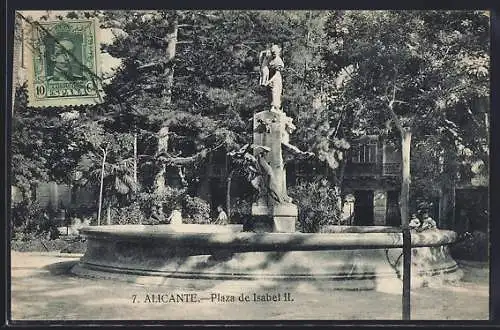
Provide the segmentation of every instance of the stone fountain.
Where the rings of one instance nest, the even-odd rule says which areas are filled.
[[[139,283],[163,283],[166,278],[206,280],[263,280],[288,284],[306,281],[332,289],[380,290],[389,287],[393,290],[400,290],[402,286],[402,236],[400,228],[375,226],[365,227],[336,226],[327,228],[321,233],[298,233],[295,227],[299,211],[287,193],[282,151],[286,149],[301,157],[311,157],[310,153],[302,151],[290,144],[289,135],[295,128],[292,121],[281,108],[282,81],[281,72],[283,65],[279,47],[274,46],[261,59],[262,71],[265,75],[261,76],[260,84],[269,90],[271,109],[254,114],[254,139],[253,152],[259,173],[251,182],[258,191],[258,197],[252,208],[253,221],[245,232],[240,224],[227,226],[186,224],[176,225],[131,225],[86,227],[80,230],[88,242],[86,253],[71,271],[77,275],[104,278],[123,279]],[[456,232],[434,229],[412,234],[412,287],[437,282],[460,280],[461,272],[449,252],[448,246],[456,240]]]

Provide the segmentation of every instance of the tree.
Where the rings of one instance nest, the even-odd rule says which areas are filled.
[[[155,171],[154,178],[149,178],[149,186],[154,186],[156,190],[161,189],[167,167],[176,167],[181,175],[185,172],[185,167],[198,165],[205,157],[209,151],[219,148],[231,141],[231,131],[225,130],[215,116],[206,115],[197,109],[187,108],[183,103],[183,95],[178,94],[176,88],[177,81],[174,76],[174,69],[186,60],[177,56],[177,46],[190,40],[178,40],[179,29],[191,24],[182,24],[205,14],[179,11],[136,11],[105,12],[103,19],[104,24],[122,30],[113,43],[106,48],[111,55],[123,59],[123,64],[106,90],[109,96],[107,106],[116,109],[116,118],[139,134],[139,146],[144,172]]]
[[[139,172],[142,181],[150,188],[162,183],[166,168],[177,168],[180,175],[188,175],[187,180],[197,178],[209,152],[222,148],[227,152],[234,150],[251,141],[251,121],[253,112],[264,110],[266,102],[265,97],[256,87],[257,74],[255,70],[258,52],[270,43],[282,43],[288,47],[291,62],[288,80],[291,86],[300,69],[300,75],[303,79],[307,74],[300,59],[307,45],[295,47],[301,43],[301,37],[308,34],[306,24],[314,15],[297,12],[283,13],[268,12],[202,11],[96,11],[92,12],[70,12],[67,17],[98,17],[104,27],[113,28],[117,36],[112,44],[104,46],[104,50],[113,56],[122,59],[122,64],[104,87],[105,91],[105,102],[97,107],[90,107],[76,110],[83,113],[97,112],[103,129],[115,139],[121,134],[132,134],[135,147],[133,168],[137,167],[134,176]],[[94,157],[101,174],[110,172],[101,170],[105,154],[99,151],[104,145],[94,146],[75,137],[79,152],[89,159],[88,153],[101,154],[102,158]],[[297,112],[299,108],[293,98],[299,98],[299,94],[290,94],[290,112]],[[148,178],[147,173],[154,173],[153,177]],[[128,153],[128,147],[120,152]]]
[[[104,26],[120,29],[115,42],[105,49],[113,56],[123,58],[123,65],[106,89],[109,107],[115,109],[120,122],[131,127],[139,134],[139,150],[143,173],[153,170],[161,180],[149,179],[160,183],[167,167],[178,167],[180,172],[196,176],[204,161],[204,156],[212,150],[223,148],[228,152],[236,150],[252,140],[251,123],[253,113],[266,109],[266,98],[258,87],[256,69],[258,52],[271,43],[285,44],[290,63],[285,78],[290,87],[285,95],[286,111],[303,118],[298,114],[311,106],[313,92],[303,98],[298,92],[307,81],[313,81],[314,63],[320,54],[309,54],[305,63],[301,59],[320,34],[319,30],[310,25],[313,20],[318,27],[325,15],[318,12],[297,12],[221,11],[129,12],[105,12],[102,19]],[[165,57],[165,49],[175,49],[175,56],[171,58],[172,53]],[[309,38],[305,45],[302,41],[303,36]],[[171,38],[163,39],[170,32]],[[318,149],[323,148],[316,142]]]
[[[99,186],[99,194],[97,220],[99,226],[101,222],[101,217],[104,196],[107,200],[108,218],[108,225],[110,221],[109,215],[111,206],[131,200],[137,191],[138,184],[134,177],[133,168],[134,157],[130,157],[132,152],[132,143],[133,135],[106,131],[102,122],[87,118],[81,118],[79,122],[75,124],[75,131],[80,132],[83,138],[81,148],[85,148],[87,151],[80,159],[76,171],[78,175],[76,182],[78,186]]]
[[[65,120],[67,114],[72,113],[74,109],[45,108],[35,109],[28,106],[26,85],[17,88],[12,121],[12,130],[11,145],[12,165],[12,184],[20,189],[24,200],[31,200],[31,191],[37,183],[52,181],[59,183],[70,183],[72,179],[72,173],[77,164],[79,158],[84,151],[77,147],[78,135],[73,129],[70,121]]]
[[[293,134],[292,139],[302,150],[313,151],[319,156],[313,162],[320,168],[324,168],[320,175],[340,180],[341,175],[335,175],[340,163],[343,163],[343,155],[349,146],[345,139],[343,127],[338,124],[346,117],[332,102],[318,102],[321,98],[326,76],[321,73],[321,58],[320,47],[324,33],[323,29],[326,13],[321,11],[245,11],[216,13],[222,22],[210,33],[211,38],[189,51],[210,60],[210,66],[203,68],[204,62],[190,62],[199,65],[194,76],[200,83],[208,86],[208,97],[211,104],[228,113],[228,128],[236,133],[236,148],[228,154],[232,157],[238,154],[237,150],[252,141],[251,132],[252,113],[267,110],[268,106],[264,91],[259,88],[257,70],[259,52],[275,42],[283,47],[283,57],[285,62],[283,106],[284,111],[296,120],[297,131]],[[229,189],[232,176],[239,171],[236,169],[229,174],[227,186]],[[213,56],[214,50],[223,56]],[[234,165],[238,166],[238,159],[234,159]],[[246,136],[238,133],[247,132]]]
[[[362,130],[368,127],[386,127],[388,131],[394,127],[401,138],[402,164],[402,182],[400,203],[402,216],[405,284],[403,318],[409,318],[409,275],[410,257],[408,221],[408,209],[410,178],[410,148],[413,134],[415,142],[427,139],[431,136],[440,136],[440,147],[456,155],[456,145],[465,141],[462,135],[466,130],[458,128],[460,124],[451,120],[472,102],[488,95],[488,18],[483,12],[461,11],[420,11],[416,12],[398,11],[350,11],[333,13],[327,22],[327,34],[331,45],[325,53],[328,68],[335,74],[351,67],[348,81],[343,87],[347,92],[357,96],[359,105],[357,126]],[[456,174],[455,168],[448,168],[452,176]],[[454,148],[447,148],[452,144]]]
[[[372,125],[386,130],[387,121],[394,123],[393,117],[399,117],[403,126],[411,126],[416,144],[426,143],[442,150],[456,150],[460,144],[470,149],[487,164],[487,123],[479,117],[478,108],[471,105],[488,97],[488,17],[482,12],[432,12],[361,12],[338,13],[330,17],[327,30],[330,48],[325,53],[328,68],[332,71],[338,73],[347,68],[352,67],[351,79],[343,90],[359,99],[357,127],[362,130]],[[405,28],[412,33],[402,33]]]

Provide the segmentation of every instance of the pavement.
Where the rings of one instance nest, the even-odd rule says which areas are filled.
[[[320,290],[306,282],[283,286],[271,286],[254,281],[215,281],[209,285],[193,280],[167,280],[160,286],[148,286],[114,280],[83,278],[72,275],[69,271],[82,255],[53,253],[31,253],[11,252],[11,320],[230,320],[401,320],[401,294],[396,292]],[[460,262],[465,277],[459,283],[414,289],[411,293],[411,320],[487,320],[489,316],[489,266],[485,263]]]

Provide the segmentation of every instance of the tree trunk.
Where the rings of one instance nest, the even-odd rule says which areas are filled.
[[[107,205],[107,225],[111,225],[111,209],[110,205]]]
[[[228,222],[230,222],[231,216],[231,188],[232,178],[234,171],[231,171],[228,176],[227,178],[226,195],[226,209],[228,218]]]
[[[345,159],[345,154],[344,152],[343,158],[340,162],[339,169],[339,174],[335,176],[336,178],[336,184],[338,196],[337,195],[338,210],[339,214],[338,218],[338,222],[340,225],[342,220],[343,206],[343,200],[342,195],[345,170],[347,162]],[[349,225],[353,225],[350,222]]]
[[[154,187],[155,194],[160,195],[164,192],[165,188],[165,179],[166,165],[162,163],[160,171],[156,174],[155,178]]]
[[[134,166],[133,170],[134,186],[134,198],[138,198],[136,196],[138,179],[137,176],[138,157],[137,154],[137,141],[138,135],[136,131],[134,134],[134,146],[133,144],[134,150]],[[140,216],[138,220],[140,225],[142,222]]]
[[[137,150],[137,133],[134,133],[133,151],[134,153],[134,163],[133,172],[134,182],[137,186],[137,167],[138,163]],[[135,186],[134,189],[136,188]]]
[[[411,279],[411,235],[409,227],[409,190],[411,177],[410,176],[410,156],[411,136],[411,132],[410,128],[406,127],[401,131],[402,155],[402,181],[400,201],[401,219],[403,242],[403,291],[402,302],[403,308],[402,312],[403,320],[410,320],[410,301]]]
[[[444,155],[444,166],[443,170],[445,179],[442,185],[442,191],[443,195],[442,197],[443,205],[441,206],[442,212],[442,217],[439,222],[440,227],[447,229],[454,229],[455,221],[455,198],[456,180],[456,176],[458,171],[457,158],[457,152],[455,148],[446,148]]]
[[[174,79],[174,64],[173,62],[175,57],[178,31],[178,20],[177,13],[172,14],[172,21],[170,24],[170,30],[166,37],[167,42],[166,55],[166,62],[164,74],[166,75],[165,81],[161,90],[162,102],[163,107],[167,108],[171,103],[172,90]],[[168,142],[169,126],[162,126],[158,132],[158,144],[157,155],[167,152],[168,146]],[[157,173],[155,182],[156,184],[155,191],[159,192],[163,191],[164,185],[165,187],[164,178],[159,185],[160,174],[162,177],[166,170],[164,163],[159,173]]]
[[[335,177],[337,177],[337,184],[340,188],[341,192],[343,189],[343,182],[345,174],[345,170],[347,162],[345,158],[346,156],[344,152],[343,158],[344,156],[343,160],[341,160],[339,168],[339,174]]]
[[[173,62],[175,57],[176,51],[177,40],[178,28],[178,18],[175,12],[172,16],[171,29],[166,38],[167,38],[166,61],[165,73],[167,77],[166,82],[162,91],[163,103],[166,105],[171,104],[171,91],[173,86],[174,78],[174,66]]]
[[[107,147],[106,149],[102,149],[103,151],[103,158],[101,172],[100,188],[99,199],[98,212],[97,225],[100,226],[101,217],[102,203],[103,188],[104,174],[104,170],[107,153]]]

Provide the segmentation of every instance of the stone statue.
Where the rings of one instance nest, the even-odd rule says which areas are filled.
[[[273,168],[269,162],[265,158],[265,154],[269,151],[265,151],[256,154],[257,162],[261,179],[260,178],[260,182],[264,189],[261,188],[261,192],[267,193],[270,198],[276,202],[279,203],[283,202],[283,198],[280,183],[274,172]]]
[[[285,170],[283,158],[283,136],[285,135],[285,144],[290,145],[289,141],[283,131],[286,126],[285,121],[287,117],[283,111],[272,111],[266,110],[261,112],[254,114],[254,141],[253,154],[255,158],[256,176],[253,180],[252,184],[259,192],[259,196],[256,202],[252,204],[252,215],[254,216],[252,224],[254,230],[259,230],[279,232],[295,232],[295,224],[298,214],[297,206],[292,203],[286,192],[286,183]]]
[[[282,88],[282,79],[281,72],[284,68],[284,63],[280,56],[281,48],[274,44],[270,50],[261,52],[259,58],[259,63],[261,68],[260,85],[267,87],[269,91],[271,108],[254,114],[253,127],[254,134],[253,139],[253,152],[255,168],[250,175],[252,185],[258,190],[259,194],[256,202],[252,204],[252,220],[250,230],[281,232],[295,232],[295,226],[298,216],[298,209],[287,193],[285,164],[283,158],[283,150],[290,152],[295,156],[306,157],[312,156],[312,152],[305,152],[290,143],[290,135],[296,128],[291,118],[286,115],[281,106]]]
[[[282,82],[282,77],[281,72],[284,68],[284,63],[280,56],[281,56],[281,48],[277,45],[273,45],[270,51],[271,55],[271,59],[268,65],[269,69],[269,80],[267,80],[266,84],[270,89],[271,111],[281,111]]]
[[[283,201],[282,193],[279,181],[277,179],[272,166],[266,159],[266,155],[271,151],[268,147],[257,145],[253,145],[255,156],[255,171],[253,179],[250,181],[252,185],[258,192],[258,203],[267,204],[266,197],[269,196],[273,200],[278,203]]]
[[[265,192],[266,188],[265,185],[262,171],[260,170],[258,158],[262,157],[264,152],[269,152],[269,148],[261,147],[261,153],[256,152],[254,156],[250,156],[252,157],[251,161],[254,166],[249,166],[249,174],[248,178],[251,184],[258,193],[258,199],[260,203],[264,203]]]

